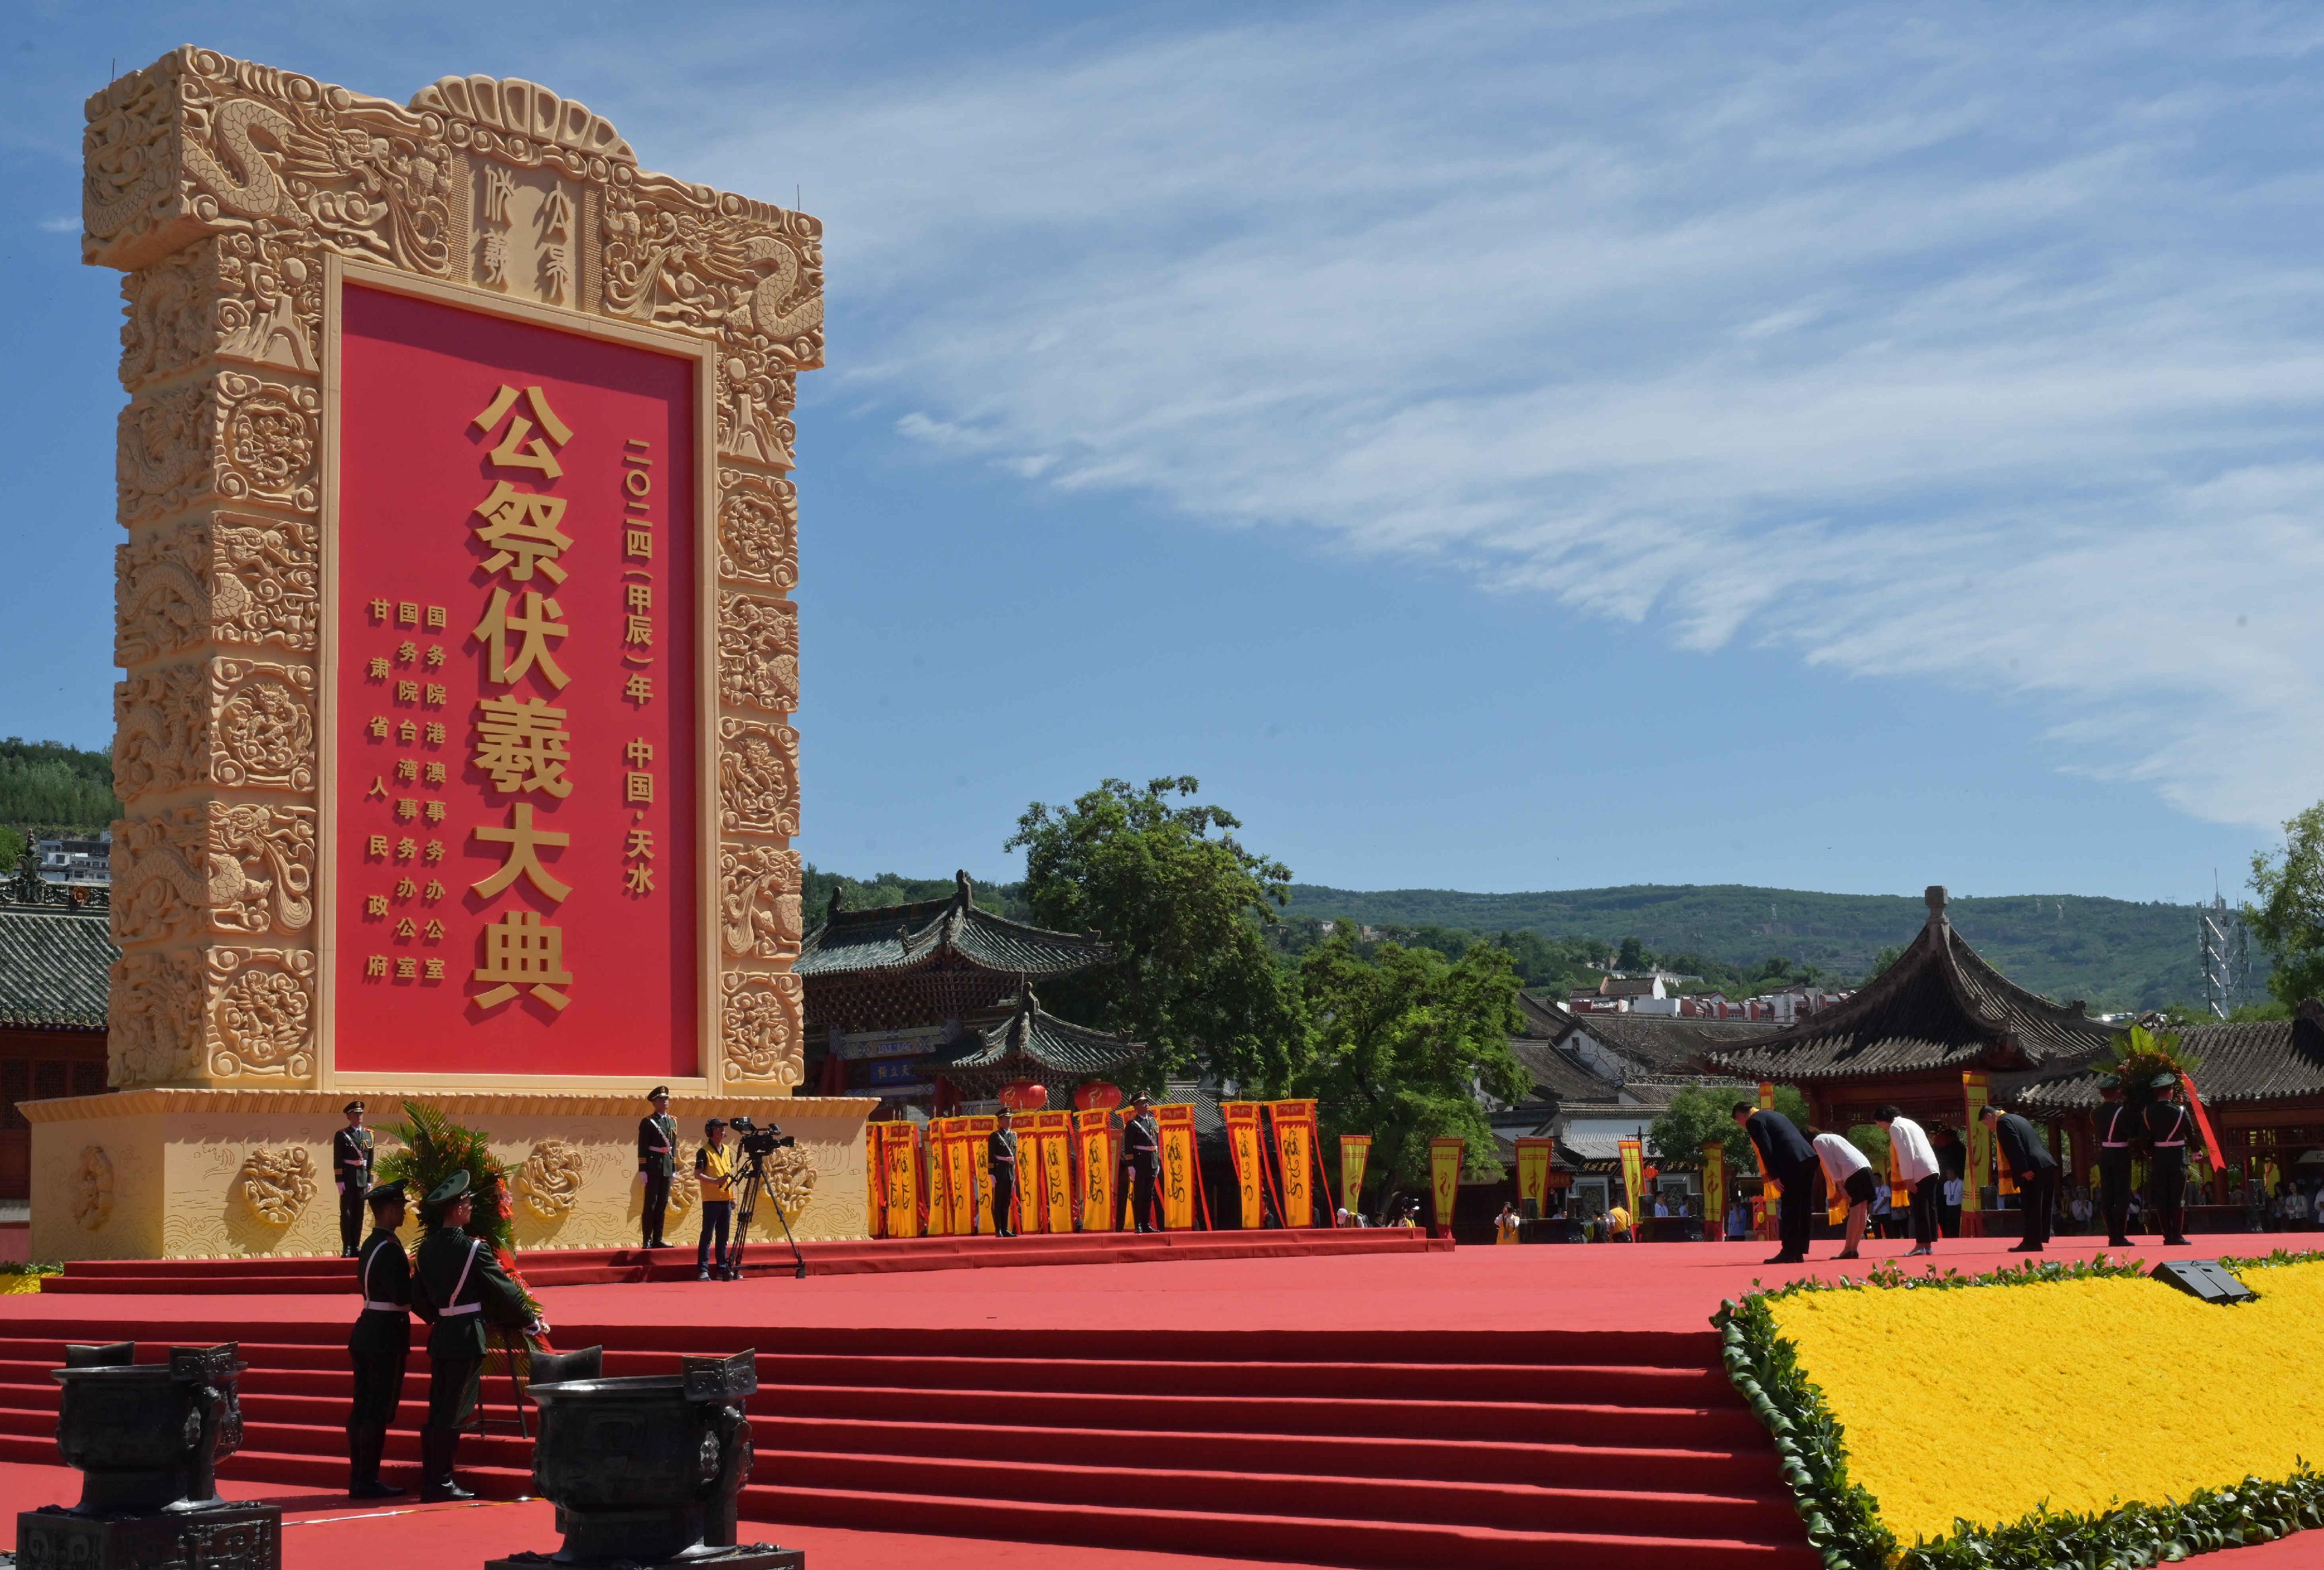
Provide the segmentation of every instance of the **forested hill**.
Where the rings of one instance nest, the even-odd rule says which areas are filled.
[[[1642,886],[1485,895],[1439,890],[1360,891],[1296,883],[1289,913],[1301,917],[1342,919],[1375,927],[1440,928],[1484,933],[1530,932],[1554,938],[1591,937],[1612,946],[1631,936],[1662,956],[1698,955],[1748,970],[1779,954],[1845,978],[1863,978],[1882,950],[1908,942],[1927,919],[1919,896],[1858,896],[1739,886]],[[2016,983],[2061,1001],[2086,999],[2093,1011],[2164,1006],[2200,997],[2195,907],[2070,895],[1954,898],[1949,910],[1955,928],[1990,962]],[[2265,995],[2255,976],[2253,997]],[[2253,955],[2264,976],[2264,956]]]

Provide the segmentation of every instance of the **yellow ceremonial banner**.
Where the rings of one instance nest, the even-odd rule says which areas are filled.
[[[1274,1133],[1281,1188],[1282,1224],[1287,1228],[1306,1228],[1316,1224],[1313,1176],[1317,1161],[1316,1101],[1305,1099],[1267,1103],[1269,1122]]]
[[[1157,1174],[1164,1230],[1190,1230],[1194,1226],[1195,1156],[1194,1108],[1190,1104],[1169,1104],[1152,1107],[1160,1135],[1160,1170]]]
[[[1019,1164],[1028,1193],[1025,1230],[1067,1233],[1074,1229],[1074,1188],[1071,1171],[1071,1114],[1064,1111],[1045,1111],[1020,1116],[1017,1121],[1024,1129]],[[1032,1206],[1034,1195],[1038,1196],[1039,1210],[1038,1222]]]
[[[1548,1183],[1555,1141],[1548,1138],[1521,1137],[1515,1140],[1520,1213],[1537,1219],[1545,1212]],[[1530,1203],[1530,1212],[1525,1208]]]
[[[1361,1192],[1372,1136],[1360,1134],[1343,1134],[1340,1140],[1342,1178],[1341,1203],[1351,1214],[1360,1214]]]
[[[1093,1232],[1117,1230],[1120,1221],[1115,1187],[1117,1171],[1110,1109],[1097,1108],[1072,1113],[1081,1166],[1081,1229]]]
[[[1430,1152],[1434,1230],[1436,1235],[1450,1236],[1466,1142],[1460,1137],[1438,1137],[1430,1139]]]
[[[946,1232],[951,1236],[968,1236],[975,1233],[979,1197],[977,1184],[978,1165],[966,1128],[971,1119],[955,1117],[937,1121],[942,1131],[945,1158]]]
[[[955,1120],[967,1127],[964,1141],[969,1152],[973,1168],[973,1194],[975,1197],[974,1231],[982,1235],[991,1236],[996,1229],[991,1203],[992,1197],[990,1167],[989,1136],[998,1130],[998,1118],[989,1114],[978,1114]]]
[[[1723,1140],[1712,1139],[1702,1144],[1704,1234],[1705,1241],[1718,1242],[1723,1239],[1727,1205],[1727,1184],[1725,1166],[1725,1144]]]
[[[888,1235],[885,1199],[884,1141],[881,1123],[872,1122],[865,1126],[866,1219],[868,1232],[872,1238],[883,1238]]]
[[[1261,1104],[1255,1103],[1221,1103],[1230,1152],[1240,1195],[1240,1225],[1244,1229],[1257,1229],[1263,1225],[1265,1176],[1260,1141]]]
[[[1637,1236],[1638,1224],[1651,1214],[1651,1206],[1644,1192],[1642,1141],[1637,1139],[1624,1139],[1618,1141],[1620,1166],[1629,1211],[1633,1219],[1633,1240]]]
[[[925,1235],[942,1236],[952,1234],[950,1198],[950,1146],[945,1135],[950,1121],[946,1119],[932,1119],[926,1129],[923,1148],[923,1168],[925,1174]]]
[[[918,1183],[920,1164],[917,1125],[908,1120],[871,1125],[881,1133],[881,1165],[883,1175],[883,1202],[887,1236],[909,1239],[920,1234]]]
[[[1982,1212],[1981,1189],[1993,1163],[1993,1140],[1981,1117],[1988,1097],[1988,1078],[1984,1072],[1971,1070],[1962,1073],[1966,1111],[1965,1137],[1968,1142],[1961,1208],[1965,1216]],[[1964,1235],[1981,1236],[1980,1224],[1964,1224]]]
[[[1768,1174],[1755,1141],[1751,1147],[1762,1180],[1760,1193],[1753,1199],[1754,1233],[1764,1240],[1775,1240],[1779,1227],[1778,1202],[1782,1185]],[[1773,1082],[1759,1082],[1757,1085],[1757,1104],[1760,1111],[1773,1111],[1775,1103],[1775,1085]]]

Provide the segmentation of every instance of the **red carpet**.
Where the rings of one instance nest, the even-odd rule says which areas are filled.
[[[1588,1565],[1662,1570],[1814,1565],[1765,1437],[1718,1372],[1707,1316],[1720,1298],[1787,1274],[1758,1264],[1765,1245],[1669,1244],[1188,1260],[1160,1269],[1124,1263],[545,1289],[559,1346],[606,1345],[609,1373],[659,1371],[677,1353],[759,1348],[761,1390],[751,1404],[758,1459],[743,1511],[786,1542],[809,1528],[985,1538],[1343,1565]],[[54,1365],[61,1340],[133,1337],[152,1344],[236,1339],[244,1344],[246,1444],[226,1475],[287,1492],[340,1481],[347,1296],[137,1293],[0,1298],[0,1460],[53,1462]],[[510,1498],[530,1488],[526,1443],[497,1435],[463,1444],[471,1485]],[[413,1462],[425,1360],[416,1359],[390,1470]],[[2009,1261],[2004,1242],[1961,1242],[1938,1263],[1983,1270]],[[503,1547],[425,1513],[401,1532],[459,1532],[463,1556]],[[486,1392],[505,1412],[506,1381],[494,1377]]]

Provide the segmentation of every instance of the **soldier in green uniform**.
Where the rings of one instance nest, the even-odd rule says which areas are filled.
[[[362,1236],[362,1223],[366,1194],[372,1183],[374,1159],[374,1132],[364,1126],[364,1104],[359,1100],[349,1103],[343,1110],[347,1125],[333,1136],[333,1176],[338,1190],[343,1257],[355,1257]]]
[[[428,1417],[421,1433],[423,1464],[421,1498],[425,1501],[469,1500],[475,1496],[454,1482],[454,1461],[460,1428],[475,1408],[487,1345],[485,1323],[541,1334],[547,1327],[530,1316],[524,1296],[504,1272],[486,1239],[468,1237],[465,1230],[473,1212],[467,1172],[455,1172],[427,1196],[427,1205],[438,1224],[421,1242],[416,1253],[415,1305],[432,1325],[428,1344],[430,1374]]]
[[[410,1265],[397,1233],[404,1219],[407,1201],[403,1185],[400,1182],[374,1187],[365,1196],[375,1225],[357,1257],[357,1282],[363,1303],[347,1346],[354,1367],[353,1407],[346,1425],[351,1462],[349,1496],[357,1499],[400,1497],[403,1491],[383,1483],[378,1471],[386,1437],[401,1398],[410,1344]]]
[[[638,1133],[638,1168],[644,1178],[644,1194],[641,1221],[642,1247],[650,1250],[668,1246],[663,1237],[670,1186],[676,1171],[677,1134],[675,1122],[669,1115],[670,1094],[667,1086],[658,1085],[649,1094],[653,1112],[641,1122]]]

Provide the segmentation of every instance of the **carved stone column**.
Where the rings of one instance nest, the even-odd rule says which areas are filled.
[[[802,1077],[800,995],[789,968],[799,941],[797,697],[795,374],[822,360],[821,226],[813,217],[639,170],[632,150],[600,115],[527,81],[447,77],[402,106],[202,50],[184,47],[99,92],[87,105],[84,260],[124,271],[119,469],[118,656],[116,778],[126,817],[115,828],[111,1076],[115,1087],[227,1085],[326,1089],[315,931],[332,873],[318,862],[324,657],[336,631],[323,577],[328,360],[323,292],[332,255],[715,342],[715,681],[701,695],[715,715],[717,789],[715,989],[705,1075],[714,1094],[787,1094]]]

